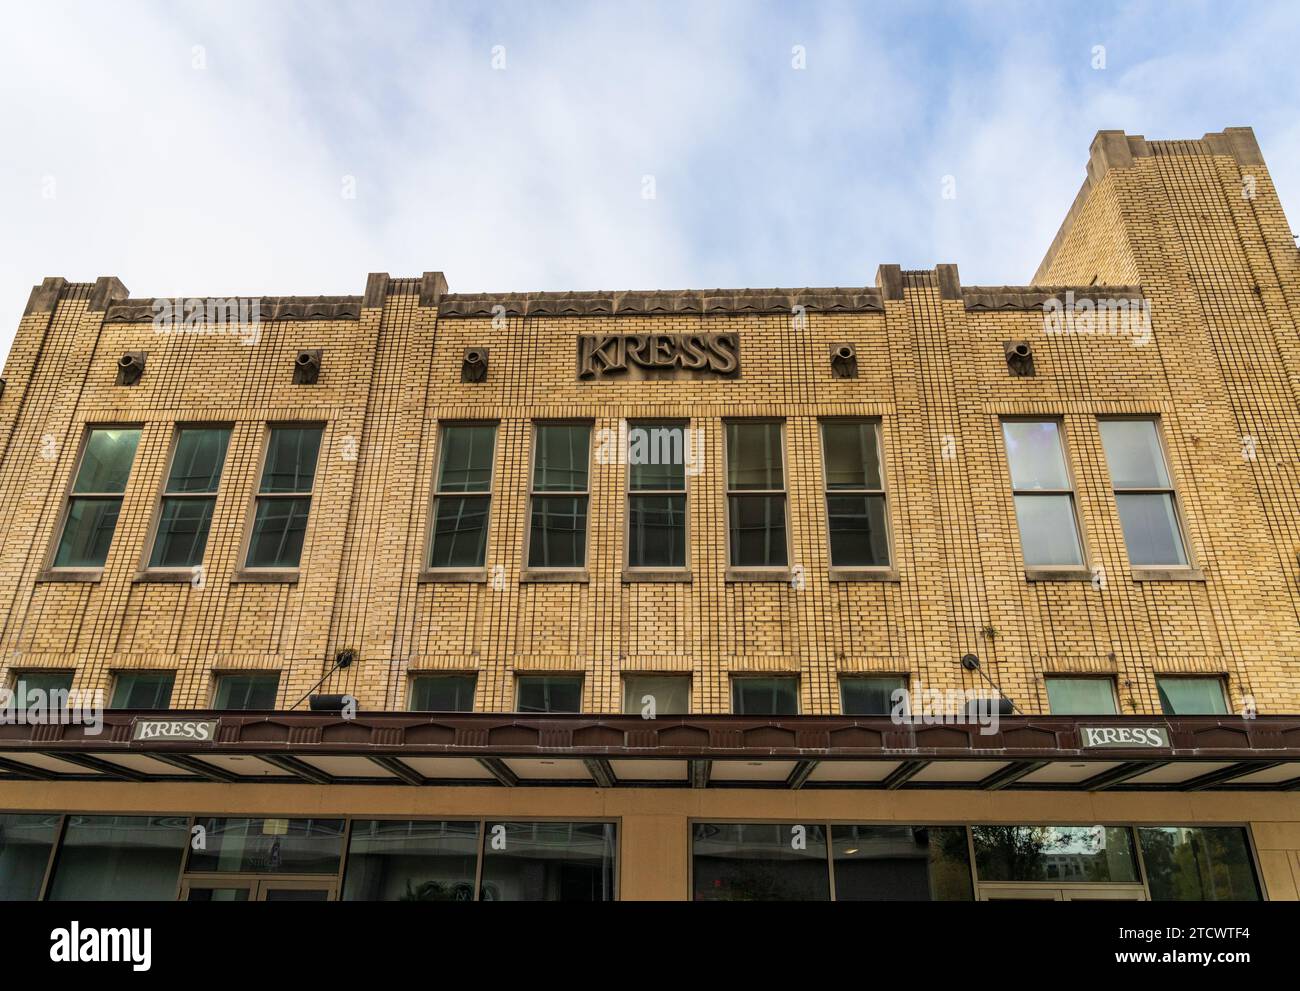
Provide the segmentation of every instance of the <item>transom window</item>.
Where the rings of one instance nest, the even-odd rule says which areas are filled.
[[[54,568],[99,568],[104,565],[120,512],[123,496],[141,433],[138,428],[95,428],[88,434],[69,499],[62,532],[53,561]]]
[[[730,564],[738,568],[786,567],[788,563],[788,548],[783,450],[783,424],[773,421],[740,421],[726,423],[727,496]]]
[[[1155,422],[1150,419],[1103,419],[1098,422],[1130,561],[1133,565],[1185,567],[1188,563],[1179,523],[1175,494],[1168,472]]]
[[[416,675],[411,678],[410,709],[416,711],[473,712],[476,681],[476,674],[433,674],[429,675]]]
[[[233,710],[267,710],[276,708],[280,676],[279,672],[259,672],[244,674],[222,674],[216,675],[213,708]]]
[[[1084,563],[1074,504],[1074,494],[1062,447],[1059,422],[1053,420],[1009,420],[1002,423],[1010,471],[1016,512],[1025,565],[1037,567],[1082,567]]]
[[[896,694],[907,690],[906,677],[895,675],[879,676],[845,676],[840,679],[841,697],[841,710],[844,715],[885,716],[893,714],[897,697],[900,713],[904,714],[909,711],[906,696]]]
[[[796,676],[737,676],[732,678],[732,713],[743,715],[798,715],[799,682]]]
[[[1163,714],[1170,715],[1227,714],[1228,708],[1222,679],[1218,677],[1173,676],[1157,678],[1157,685]]]
[[[576,713],[581,711],[582,697],[582,677],[565,675],[522,675],[517,678],[516,689],[516,711],[523,713]]]
[[[831,566],[836,567],[883,567],[889,565],[889,548],[885,494],[880,454],[879,423],[872,421],[850,421],[828,420],[821,423]]]
[[[299,566],[311,504],[322,432],[320,427],[272,427],[256,502],[255,517],[246,560],[247,568],[295,569]]]
[[[480,568],[485,566],[491,497],[496,424],[455,424],[442,427],[433,517],[434,521],[429,566],[435,569]]]
[[[537,424],[535,428],[528,561],[529,569],[580,569],[585,567],[589,486],[590,424]]]
[[[113,691],[109,707],[115,709],[146,709],[163,710],[169,708],[175,680],[175,671],[137,671],[133,672],[120,672],[115,676]]]
[[[1086,715],[1116,714],[1117,710],[1113,680],[1106,677],[1047,677],[1046,682],[1051,714]]]
[[[202,562],[231,431],[225,427],[182,428],[178,433],[170,469],[164,491],[156,533],[149,568],[193,568]]]
[[[627,714],[641,714],[647,716],[686,714],[690,712],[690,696],[691,678],[685,675],[665,675],[645,674],[641,675],[625,675],[623,681],[623,712]]]
[[[686,427],[682,424],[654,424],[639,423],[630,425],[628,432],[628,568],[685,569],[687,548]]]

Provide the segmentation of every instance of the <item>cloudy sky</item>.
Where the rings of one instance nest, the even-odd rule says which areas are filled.
[[[1091,136],[1106,127],[1158,138],[1191,138],[1232,125],[1254,126],[1285,204],[1300,231],[1299,3],[1277,2],[1064,3],[741,2],[737,0],[577,3],[513,0],[490,3],[62,3],[6,1],[0,64],[0,350],[5,353],[31,286],[48,274],[81,281],[117,274],[136,296],[360,293],[370,270],[406,277],[440,268],[455,291],[871,285],[880,262],[916,268],[956,262],[967,285],[1028,282],[1080,184]]]

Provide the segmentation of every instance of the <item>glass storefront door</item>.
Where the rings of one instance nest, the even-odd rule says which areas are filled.
[[[228,875],[190,875],[183,880],[180,896],[181,901],[204,902],[222,901],[235,902],[258,901],[332,901],[337,899],[337,884],[334,879],[269,877],[232,877]]]

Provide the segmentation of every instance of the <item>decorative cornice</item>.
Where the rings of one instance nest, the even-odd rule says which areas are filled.
[[[259,297],[260,319],[269,321],[290,320],[312,321],[317,320],[359,320],[363,297],[355,296],[321,296],[317,297]],[[151,323],[154,318],[154,299],[126,299],[109,303],[106,320],[111,323]]]
[[[646,291],[547,292],[498,294],[445,294],[441,300],[438,315],[448,317],[539,316],[643,316],[686,314],[711,315],[747,315],[790,314],[798,305],[810,312],[883,312],[880,290],[861,287],[857,288],[838,288]]]
[[[963,287],[961,291],[966,310],[972,312],[1001,311],[1026,311],[1041,310],[1046,301],[1053,298],[1064,300],[1065,293],[1072,293],[1075,300],[1128,299],[1140,299],[1144,297],[1140,286],[1089,286],[1085,287],[1009,286],[994,287]]]

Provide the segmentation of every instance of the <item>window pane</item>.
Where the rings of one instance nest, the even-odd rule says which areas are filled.
[[[1184,566],[1187,562],[1177,522],[1172,496],[1166,493],[1146,494],[1128,494],[1116,493],[1116,502],[1131,563],[1135,565],[1165,565]]]
[[[338,872],[344,829],[344,819],[298,819],[197,817],[194,824],[203,829],[203,848],[191,848],[187,871],[302,874],[332,874]]]
[[[1240,827],[1137,827],[1151,898],[1155,901],[1259,900],[1260,894],[1252,863],[1245,830]]]
[[[1174,677],[1156,679],[1163,713],[1169,715],[1226,714],[1228,710],[1222,681],[1218,678]]]
[[[732,703],[733,713],[747,715],[798,715],[798,679],[793,677],[738,677],[732,679]]]
[[[576,713],[581,711],[582,678],[577,676],[520,676],[517,680],[517,700],[516,711],[542,713]]]
[[[843,715],[882,716],[890,715],[894,707],[893,694],[906,688],[906,679],[895,676],[883,677],[845,677],[841,679],[841,701]],[[903,705],[901,711],[905,711],[907,706]]]
[[[95,429],[89,435],[73,489],[73,493],[122,493],[125,489],[134,455],[140,438],[140,429]]]
[[[889,564],[888,541],[884,496],[870,495],[832,495],[827,498],[831,561],[832,566],[885,566]]]
[[[188,816],[69,816],[66,832],[57,859],[49,897],[53,901],[95,900],[118,901],[175,900],[182,858],[190,836]]]
[[[153,568],[192,567],[201,564],[210,527],[215,502],[214,498],[164,498],[157,533],[149,566]]]
[[[587,521],[587,497],[535,496],[532,501],[531,526],[529,545],[529,567],[558,567],[579,568],[585,564],[585,544]]]
[[[588,483],[590,426],[584,425],[539,425],[536,429],[533,487],[535,491],[585,491]]]
[[[1154,421],[1148,420],[1119,420],[1101,419],[1099,425],[1105,455],[1114,488],[1171,488]]]
[[[229,439],[230,431],[225,428],[187,428],[179,432],[167,485],[167,492],[215,492],[219,484]]]
[[[1049,489],[1070,489],[1070,485],[1059,437],[1059,425],[1054,421],[1004,421],[1003,428],[1013,486],[1015,490]]]
[[[1130,882],[1138,881],[1130,830],[1126,827],[1084,826],[974,826],[972,829],[979,877],[985,881]]]
[[[54,567],[103,567],[114,532],[121,505],[121,497],[89,498],[71,498],[63,533],[54,560]]]
[[[440,675],[418,676],[412,678],[410,710],[417,711],[473,712],[476,675],[465,675]]]
[[[174,684],[175,672],[123,672],[116,675],[110,708],[119,709],[165,709],[169,707]]]
[[[267,567],[297,567],[300,562],[311,502],[311,498],[276,498],[259,500],[249,547],[247,566],[252,568]]]
[[[293,427],[289,428],[275,428],[271,431],[260,488],[261,493],[308,492],[312,489],[322,431],[320,427]]]
[[[490,489],[496,425],[479,425],[449,426],[443,429],[439,471],[438,490],[444,492],[484,492]]]
[[[781,424],[774,422],[735,422],[726,424],[728,475],[728,489],[775,490],[784,489],[781,437]]]
[[[685,428],[681,425],[658,425],[638,424],[630,427],[628,433],[628,447],[629,487],[633,490],[673,490],[685,488]]]
[[[67,708],[68,698],[73,678],[72,672],[49,672],[30,671],[17,673],[13,687],[15,707],[22,710],[55,711]]]
[[[958,826],[913,827],[909,826],[833,825],[831,829],[835,876],[836,901],[888,901],[973,900],[973,895],[966,829]]]
[[[746,495],[729,497],[730,552],[732,565],[738,567],[785,566],[788,562],[784,495]]]
[[[824,421],[822,428],[826,483],[827,489],[882,489],[876,426],[870,422]]]
[[[1050,712],[1054,714],[1083,715],[1116,714],[1115,698],[1111,680],[1104,678],[1046,678]]]
[[[629,501],[629,542],[628,567],[683,568],[686,563],[686,496],[663,495],[659,496],[632,496]]]
[[[266,674],[236,675],[223,675],[218,677],[213,705],[214,709],[247,710],[266,710],[275,708],[279,684],[279,672]]]
[[[521,822],[489,822],[484,847],[481,898],[486,901],[612,901],[615,897],[615,872],[616,831],[613,823]]]
[[[637,675],[624,677],[623,712],[627,714],[642,714],[651,705],[655,715],[667,715],[686,714],[690,713],[690,678],[685,676]]]
[[[479,846],[479,823],[456,821],[417,821],[353,820],[349,843],[347,869],[341,899],[355,901],[472,901]]]
[[[1071,495],[1026,495],[1014,497],[1024,560],[1027,565],[1048,566],[1080,566],[1083,562],[1079,539],[1076,528]]]
[[[434,533],[431,551],[430,568],[467,568],[482,567],[485,563],[486,546],[490,505],[490,496],[457,497],[445,496],[436,499]]]
[[[43,814],[0,814],[0,901],[33,901],[38,898],[52,847],[57,838],[59,816]]]
[[[707,901],[824,901],[830,899],[830,893],[825,830],[822,825],[768,823],[746,824],[724,823],[696,823],[693,828],[693,899]]]

